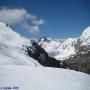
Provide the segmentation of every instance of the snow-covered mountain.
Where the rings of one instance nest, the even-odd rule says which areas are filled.
[[[48,39],[43,38],[45,39],[41,38],[39,41],[39,45],[40,43],[44,49],[48,52],[49,56],[51,56],[59,60],[64,60],[70,58],[72,56],[76,55],[76,54],[79,50],[81,46],[89,46],[90,44],[90,27],[89,27],[85,29],[82,33],[80,37],[76,38],[71,38],[56,40],[58,39],[54,40],[50,38],[49,39],[47,38]],[[0,22],[0,47],[1,49],[0,53],[1,53],[0,55],[2,55],[2,54],[6,57],[7,56],[11,58],[12,57],[12,59],[15,59],[18,54],[18,58],[20,58],[19,52],[23,53],[22,52],[21,50],[23,45],[28,45],[32,44],[29,42],[31,41],[21,36],[10,28],[8,25],[3,22]],[[6,63],[6,60],[3,60],[3,57],[0,63]],[[9,54],[8,56],[8,52],[9,53],[12,53],[13,50],[13,53],[12,55],[14,56],[9,56],[11,55]],[[14,50],[15,50],[17,51],[14,52]],[[4,54],[2,52],[4,51]],[[9,51],[8,49],[9,47]]]
[[[90,26],[85,29],[80,37],[81,42],[82,40],[82,45],[90,45]]]
[[[59,67],[59,68],[63,66],[62,63],[62,62],[56,60],[50,57],[49,58],[47,53],[46,51],[45,53],[43,48],[41,48],[40,47],[37,43],[37,46],[39,46],[39,49],[42,49],[41,50],[41,52],[43,52],[43,54],[41,53],[40,53],[40,50],[39,50],[37,50],[34,46],[33,44],[33,47],[32,45],[32,41],[34,40],[27,39],[21,36],[12,29],[6,24],[4,22],[0,22],[0,65],[7,65],[5,64],[10,65],[28,65],[32,66],[37,65],[41,66],[39,65],[41,64],[45,66],[51,66],[50,65],[52,66]],[[43,62],[43,60],[48,60],[50,61]],[[44,56],[44,59],[43,56],[45,54],[47,57]],[[33,49],[31,49],[30,45],[31,47],[32,46],[32,48]],[[32,55],[30,54],[32,51]],[[47,65],[46,64],[47,62]]]
[[[40,65],[37,61],[33,59],[25,53],[25,48],[22,46],[29,46],[31,45],[30,40],[27,39],[21,36],[17,33],[6,24],[4,22],[0,22],[0,89],[5,89],[16,90],[14,89],[21,90],[90,90],[90,84],[89,86],[90,80],[90,75],[84,74],[86,73],[77,72],[72,70],[56,68],[44,67]],[[79,39],[75,38],[68,38],[70,39],[62,40],[50,40],[52,39],[44,40],[40,40],[39,44],[42,44],[42,46],[50,55],[55,57],[56,58],[62,58],[62,59],[70,56],[77,53],[75,47],[77,47],[77,51],[80,45],[84,45],[81,43],[84,42],[86,41],[82,39],[82,42]]]
[[[39,40],[39,44],[41,44],[44,49],[48,52],[49,56],[56,58],[57,60],[61,60],[66,62],[68,67],[71,69],[72,69],[83,72],[88,73],[90,74],[90,27],[89,27],[85,29],[80,36],[81,37],[75,38],[69,38],[62,40],[55,40],[46,38],[44,39]]]
[[[38,63],[34,61],[36,60],[34,60],[23,52],[22,47],[24,45],[30,45],[29,40],[23,37],[22,37],[17,33],[11,29],[8,25],[3,22],[0,22],[0,65],[28,65],[32,66]]]
[[[42,46],[49,54],[51,56],[59,60],[63,60],[67,58],[76,53],[75,50],[74,45],[76,44],[77,40],[77,38],[67,38],[69,39],[61,40],[51,40],[47,41],[43,41],[39,44],[42,44]]]
[[[90,27],[89,27],[85,29],[82,33],[80,37],[76,38],[69,38],[62,40],[58,40],[48,39],[48,37],[45,41],[44,39],[38,40],[41,42],[39,42],[42,46],[49,54],[49,55],[54,57],[55,58],[59,60],[64,60],[71,57],[71,56],[76,55],[76,53],[80,50],[78,49],[82,46],[89,46],[90,44]]]
[[[81,39],[88,39],[90,36],[90,26],[88,27],[82,32]]]

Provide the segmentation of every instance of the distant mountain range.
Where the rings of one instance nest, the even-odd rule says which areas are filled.
[[[68,58],[76,54],[78,53],[76,52],[80,51],[81,46],[82,47],[89,47],[90,45],[90,27],[87,28],[82,32],[81,36],[76,38],[72,38],[62,39],[54,40],[50,38],[49,39],[47,38],[41,38],[39,41],[40,44],[42,44],[42,47],[48,52],[50,56],[54,56],[55,58],[59,60],[63,60]],[[88,52],[88,49],[87,50]]]
[[[86,72],[86,73],[90,73],[90,27],[89,27],[85,29],[82,33],[80,37],[76,38],[69,38],[61,40],[62,39],[56,40],[55,40],[48,38],[50,39],[46,38],[42,38],[39,40],[39,44],[41,44],[44,49],[49,53],[49,55],[59,60],[63,60],[68,63],[69,68],[79,71]]]

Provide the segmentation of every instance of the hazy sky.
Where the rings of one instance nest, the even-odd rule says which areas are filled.
[[[38,38],[44,36],[54,38],[60,38],[75,37],[79,36],[84,29],[90,25],[90,0],[0,0],[0,5],[2,13],[3,11],[4,13],[6,8],[6,12],[10,13],[9,12],[8,10],[12,9],[18,9],[22,11],[21,13],[18,13],[22,16],[22,18],[24,17],[24,22],[22,26],[20,21],[21,19],[21,17],[19,17],[20,20],[16,22],[12,22],[15,23],[10,25],[18,32],[22,35],[26,37],[33,37]],[[14,20],[17,18],[12,14],[11,12],[11,17],[13,17],[14,16],[14,19],[10,19],[12,18],[9,19]],[[24,16],[21,14],[23,12],[26,16]],[[30,31],[26,30],[24,30],[30,28]],[[26,24],[30,25],[30,27],[28,27]],[[31,15],[33,16],[32,18],[30,17]],[[24,25],[25,24],[26,27],[24,27]],[[15,14],[15,15],[19,16],[16,14]],[[17,10],[16,13],[18,12]],[[29,14],[29,19],[28,17]],[[3,9],[4,7],[4,11]],[[23,26],[24,28],[23,30]],[[25,20],[26,19],[28,20]]]

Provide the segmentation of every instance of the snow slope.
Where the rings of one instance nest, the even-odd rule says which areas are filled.
[[[89,75],[82,73],[70,70],[51,68],[39,67],[41,66],[37,67],[34,67],[32,68],[28,66],[11,66],[5,65],[7,66],[0,66],[0,87],[7,87],[14,88],[12,87],[17,87],[19,88],[15,90],[90,90],[90,75]],[[9,90],[13,90],[15,89],[11,89]]]
[[[86,28],[81,35],[80,40],[81,38],[82,44],[83,45],[90,45],[90,26]]]
[[[30,65],[31,66],[38,65],[38,64],[35,60],[31,58],[22,51],[22,46],[25,45],[30,45],[29,40],[23,37],[22,37],[12,29],[6,24],[4,22],[0,22],[0,65]]]
[[[8,25],[3,22],[0,22],[0,43],[3,44],[13,46],[21,46],[21,45],[23,42],[19,34],[13,31]]]
[[[86,39],[90,37],[90,26],[86,28],[82,33],[81,37],[82,39]]]

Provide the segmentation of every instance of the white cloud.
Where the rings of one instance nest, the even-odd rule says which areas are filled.
[[[23,8],[18,8],[14,9],[2,8],[4,9],[0,9],[0,21],[3,21],[7,23],[12,25],[13,24],[17,24],[17,23],[21,25],[22,25],[23,29],[26,29],[30,31],[31,28],[31,32],[34,33],[39,32],[39,25],[42,25],[44,22],[44,20],[36,18],[38,17],[29,13]],[[29,21],[34,25],[32,26],[27,22]]]
[[[34,34],[38,34],[40,32],[39,27],[38,25],[31,26],[27,23],[23,23],[22,27],[26,29],[30,32]]]
[[[40,19],[41,20],[32,20],[32,23],[36,25],[39,25],[44,24],[45,21]]]
[[[34,26],[30,27],[30,31],[29,29],[30,32],[35,34],[39,33],[39,27],[37,26]]]
[[[3,8],[5,9],[1,9],[0,12],[0,20],[5,22],[9,24],[18,23],[19,23],[25,20],[25,19],[29,19],[30,17],[30,16],[25,9],[9,9]]]

